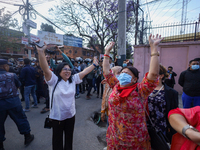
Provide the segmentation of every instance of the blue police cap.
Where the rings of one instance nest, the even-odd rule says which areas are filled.
[[[0,65],[8,64],[8,61],[5,59],[0,59]]]

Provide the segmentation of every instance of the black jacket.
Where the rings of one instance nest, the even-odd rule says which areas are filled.
[[[176,132],[171,126],[169,123],[168,119],[168,115],[169,111],[178,107],[178,102],[179,104],[178,97],[178,92],[172,88],[168,86],[165,83],[164,86],[165,97],[166,105],[166,112],[167,128],[166,134],[171,144],[172,135],[176,133]]]
[[[178,83],[183,87],[183,92],[189,96],[193,97],[196,96],[200,96],[200,69],[196,70],[190,70],[190,68],[186,69],[188,70],[183,71],[180,75]]]

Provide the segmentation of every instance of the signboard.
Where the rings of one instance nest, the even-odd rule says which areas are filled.
[[[36,23],[31,20],[26,20],[26,25],[31,27],[35,29],[37,28],[37,23]]]
[[[82,38],[74,37],[76,36],[71,36],[63,35],[63,44],[67,46],[80,47],[82,48],[82,43],[83,39]]]
[[[40,38],[37,36],[33,34],[30,34],[30,42],[35,42],[39,40]]]
[[[28,45],[28,38],[22,37],[22,39],[21,43],[27,45]]]
[[[42,31],[38,30],[38,37],[41,38],[39,39],[44,41],[47,43],[45,44],[50,44],[63,45],[63,35],[58,34],[50,32]]]

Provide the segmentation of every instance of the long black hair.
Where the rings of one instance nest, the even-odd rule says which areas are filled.
[[[58,81],[61,81],[62,77],[60,76],[60,72],[61,72],[65,65],[67,65],[71,68],[69,64],[70,63],[65,62],[61,62],[63,63],[58,64],[55,70],[55,74],[58,78]],[[72,83],[72,72],[71,75],[68,79],[69,83]]]

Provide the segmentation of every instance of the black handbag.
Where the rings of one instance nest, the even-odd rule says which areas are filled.
[[[51,129],[52,125],[52,121],[49,117],[49,115],[48,115],[45,120],[44,127],[44,128]]]
[[[144,106],[145,110],[145,111],[148,117],[151,124],[148,124],[147,127],[149,135],[151,139],[150,141],[151,145],[151,148],[154,150],[170,150],[169,145],[168,146],[169,141],[165,135],[164,136],[163,132],[156,128],[149,116],[147,112],[145,107]]]
[[[49,114],[45,119],[44,126],[44,128],[49,129],[53,128],[52,127],[52,119],[49,118]],[[57,85],[60,80],[58,80],[54,88],[52,93],[51,104],[51,110],[52,108],[53,100],[53,96],[55,89]]]
[[[168,150],[170,149],[168,143],[169,143],[168,140],[164,134],[159,130],[158,130],[154,127],[150,125],[151,126],[147,126],[148,131],[149,133],[149,135],[151,139],[150,143],[151,141],[151,148],[154,150]]]

